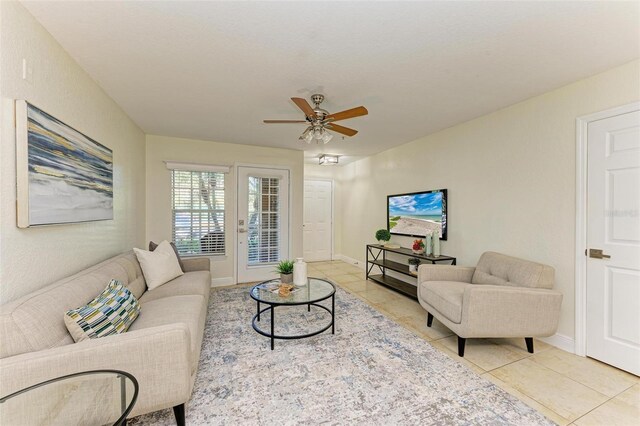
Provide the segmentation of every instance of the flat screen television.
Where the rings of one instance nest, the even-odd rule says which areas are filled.
[[[424,237],[429,233],[435,231],[439,231],[440,239],[447,240],[447,189],[438,189],[438,190],[392,195],[387,196],[387,217],[388,229],[391,234],[416,237]]]

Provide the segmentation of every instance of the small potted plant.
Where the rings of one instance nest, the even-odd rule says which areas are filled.
[[[409,258],[408,260],[409,268],[409,272],[413,274],[417,274],[418,266],[420,265],[421,261],[420,259],[416,258]]]
[[[424,253],[425,249],[425,245],[422,239],[417,239],[413,241],[412,249],[413,253],[417,254],[421,254]]]
[[[390,232],[386,229],[380,229],[376,232],[375,236],[377,240],[380,245],[384,245],[390,240],[391,236]]]
[[[276,267],[276,272],[280,273],[280,279],[282,283],[291,283],[293,280],[293,274],[294,262],[290,260],[281,260]]]

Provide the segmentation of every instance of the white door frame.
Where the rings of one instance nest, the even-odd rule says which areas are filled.
[[[292,227],[292,187],[292,168],[288,166],[270,165],[251,163],[234,163],[234,171],[235,177],[234,181],[236,197],[235,203],[234,222],[233,228],[234,236],[234,265],[233,269],[234,273],[234,280],[236,284],[239,276],[238,270],[239,256],[238,231],[238,213],[239,199],[238,195],[239,173],[238,171],[239,167],[245,167],[269,169],[282,170],[288,171],[289,175],[289,186],[288,190],[289,208],[288,220],[286,225],[288,228],[288,240],[287,242],[289,255],[291,255],[292,241],[292,235],[291,231]]]
[[[331,248],[330,259],[334,260],[335,249],[334,244],[335,240],[334,236],[335,208],[335,184],[334,179],[327,178],[304,177],[303,182],[310,181],[323,181],[331,183],[331,241]],[[303,224],[304,222],[304,216],[303,218]],[[304,240],[303,242],[303,248],[304,246]],[[304,199],[304,193],[303,196]]]
[[[586,320],[587,316],[586,307],[586,275],[587,259],[585,253],[587,246],[587,166],[588,125],[592,122],[640,110],[640,101],[576,118],[576,227],[575,256],[575,344],[574,351],[576,355],[586,356]]]

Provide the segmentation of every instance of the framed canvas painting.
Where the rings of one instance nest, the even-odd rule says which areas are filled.
[[[35,226],[83,222],[113,219],[113,151],[24,100],[16,100],[17,224],[20,228]]]

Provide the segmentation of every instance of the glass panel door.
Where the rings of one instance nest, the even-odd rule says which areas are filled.
[[[275,264],[280,260],[279,244],[280,225],[279,198],[280,178],[274,178],[254,176],[248,176],[248,254],[247,259],[248,265],[265,264],[270,263]]]
[[[274,270],[275,265],[281,260],[289,258],[289,170],[247,167],[240,166],[238,170],[238,254],[237,258],[238,282],[248,282],[264,280],[276,277]]]

